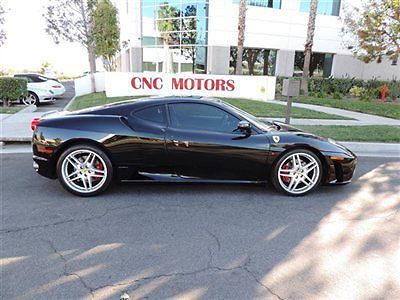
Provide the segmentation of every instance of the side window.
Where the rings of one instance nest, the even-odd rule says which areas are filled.
[[[19,78],[23,78],[27,80],[28,82],[32,82],[32,79],[28,76],[20,75],[16,75],[13,77]]]
[[[171,127],[186,129],[194,129],[199,130],[232,133],[237,127],[239,119],[227,112],[215,106],[205,104],[187,103],[177,103],[175,104],[169,104],[169,109],[171,121]]]
[[[161,124],[166,123],[165,117],[164,110],[163,106],[154,106],[142,109],[141,110],[132,112],[131,115],[137,118],[148,121]]]

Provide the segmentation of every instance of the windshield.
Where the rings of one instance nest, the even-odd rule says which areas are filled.
[[[247,112],[240,109],[228,103],[224,102],[222,102],[226,105],[235,110],[238,114],[242,116],[246,119],[252,123],[258,128],[263,131],[269,132],[270,131],[274,128],[273,127],[272,123],[268,122],[264,122],[260,120],[256,117],[252,115]]]

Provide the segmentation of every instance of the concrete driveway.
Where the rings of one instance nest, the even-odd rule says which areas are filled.
[[[151,184],[117,185],[104,195],[94,198],[77,198],[65,192],[57,182],[43,178],[33,172],[30,154],[3,154],[1,160],[1,287],[1,294],[3,299],[118,299],[125,290],[132,299],[146,298],[209,299],[400,299],[400,163],[398,159],[360,158],[354,183],[344,186],[324,187],[306,197],[296,198],[285,197],[261,186],[231,185],[203,185]]]

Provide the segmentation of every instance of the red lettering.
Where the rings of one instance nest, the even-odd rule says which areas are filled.
[[[220,90],[225,91],[225,80],[221,79],[217,79],[216,82],[216,90],[218,91]]]
[[[145,87],[145,85],[148,89],[152,89],[152,83],[150,78],[150,80],[145,77],[142,78],[143,90]]]
[[[160,90],[163,86],[163,83],[162,78],[158,77],[153,80],[153,85],[154,89]]]
[[[183,89],[184,81],[183,83],[183,78],[179,78],[179,80],[175,78],[172,78],[172,88],[174,89],[181,90]]]
[[[131,84],[134,89],[140,89],[141,87],[141,82],[140,78],[136,77],[133,77],[131,81]],[[136,85],[136,79],[140,80],[139,81],[139,86]]]
[[[215,88],[215,84],[214,80],[210,79],[206,79],[204,85],[206,90],[213,90]]]
[[[203,79],[201,78],[197,78],[196,80],[197,86],[197,90],[201,90],[202,88],[202,83]]]
[[[227,83],[227,87],[226,90],[229,91],[233,91],[235,90],[235,86],[234,82],[235,84],[234,80],[233,80],[229,79],[231,80],[227,80],[226,85]]]
[[[185,89],[190,90],[192,90],[194,88],[194,84],[195,84],[194,80],[190,78],[186,79],[185,80]]]

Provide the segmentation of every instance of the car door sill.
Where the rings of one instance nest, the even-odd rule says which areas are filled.
[[[190,177],[185,177],[174,174],[160,174],[140,172],[138,174],[149,179],[122,179],[121,182],[139,182],[137,183],[144,182],[171,182],[194,183],[226,183],[239,184],[262,184],[267,182],[263,181],[239,180],[227,180],[213,179],[209,179]]]

